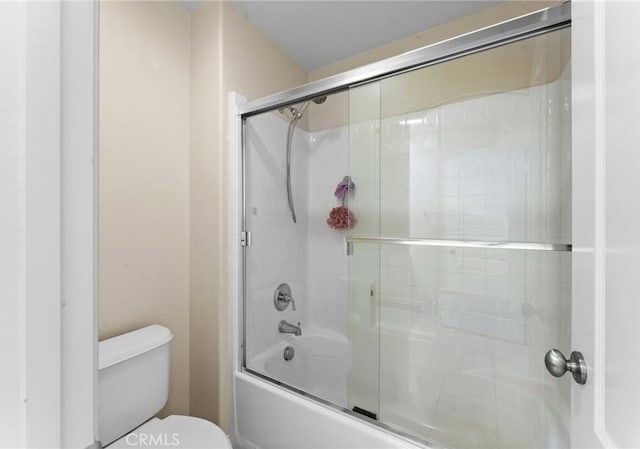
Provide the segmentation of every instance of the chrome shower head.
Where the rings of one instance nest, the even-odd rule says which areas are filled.
[[[291,105],[289,105],[279,108],[279,113],[284,113],[286,109],[292,114],[292,120],[301,118],[310,101],[305,101],[299,109],[298,109]],[[325,102],[328,96],[321,96],[315,98],[311,100],[316,104],[321,104]]]

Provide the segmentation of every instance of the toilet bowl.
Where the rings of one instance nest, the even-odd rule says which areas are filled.
[[[163,419],[154,418],[112,443],[107,447],[117,449],[137,447],[152,448],[214,449],[232,449],[227,437],[221,429],[212,423],[203,419],[188,416],[172,415]]]
[[[102,445],[111,448],[135,448],[231,449],[230,441],[223,431],[214,424],[206,420],[188,416],[172,415],[162,419],[154,417],[167,402],[169,389],[169,365],[170,355],[169,344],[173,337],[169,329],[158,325],[146,327],[99,342],[98,401],[98,431]]]

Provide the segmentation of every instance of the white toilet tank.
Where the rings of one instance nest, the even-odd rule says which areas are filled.
[[[109,444],[150,419],[164,406],[168,398],[169,388],[169,369],[170,357],[169,344],[173,337],[171,331],[163,326],[153,325],[99,342],[98,401],[98,426],[99,438],[103,445]]]

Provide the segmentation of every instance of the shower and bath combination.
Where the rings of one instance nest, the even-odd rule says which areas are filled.
[[[287,135],[286,156],[286,183],[288,204],[293,222],[297,223],[295,208],[293,202],[291,183],[291,157],[293,134],[298,121],[302,118],[305,111],[309,104],[309,101],[305,101],[299,109],[296,108],[290,105],[280,109],[279,112],[283,113],[287,109],[291,114]],[[326,96],[321,96],[310,100],[317,104],[321,104],[325,102],[327,98]]]
[[[528,34],[522,34],[523,18],[425,48],[422,59],[411,53],[391,62],[359,69],[343,79],[339,76],[244,105],[238,121],[242,167],[238,174],[240,225],[234,230],[253,234],[242,242],[236,261],[238,371],[234,375],[239,435],[257,447],[316,446],[419,448],[433,445],[450,449],[571,447],[571,383],[553,377],[581,367],[554,350],[571,351],[572,307],[572,183],[572,152],[571,127],[571,52],[571,34],[568,26],[549,27],[551,12],[569,14],[569,4],[542,11]],[[471,54],[450,53],[476,39],[484,46]],[[293,142],[299,120],[308,117],[312,125]],[[312,102],[323,105],[324,117],[311,117]],[[280,426],[284,418],[292,432],[263,432]],[[504,31],[510,27],[518,39],[504,42]],[[515,55],[522,59],[524,70],[512,70]],[[284,206],[283,182],[286,178],[288,207]],[[545,76],[531,79],[531,66]],[[522,304],[541,312],[533,317]],[[497,39],[487,48],[488,33]],[[325,93],[339,95],[327,103]],[[545,313],[555,319],[540,320]]]

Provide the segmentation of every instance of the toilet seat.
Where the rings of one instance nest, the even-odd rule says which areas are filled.
[[[172,415],[162,419],[154,418],[129,433],[107,447],[111,448],[166,449],[170,448],[185,449],[232,449],[229,439],[219,427],[209,421],[195,417]]]

